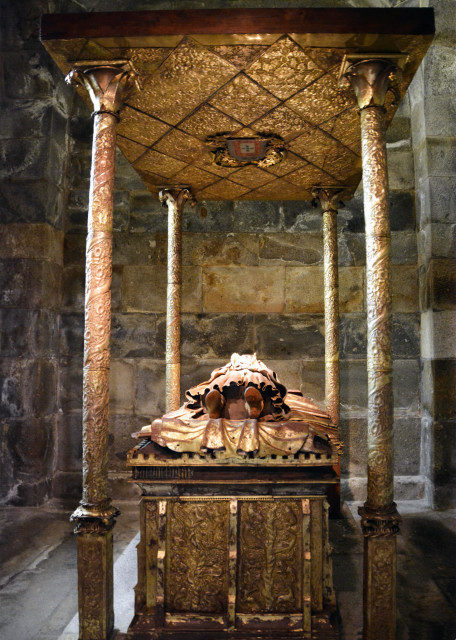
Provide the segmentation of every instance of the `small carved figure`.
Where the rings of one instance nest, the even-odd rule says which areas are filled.
[[[229,363],[213,371],[209,380],[187,390],[186,401],[178,410],[168,413],[140,431],[136,437],[149,436],[153,442],[177,452],[204,452],[213,451],[224,452],[228,456],[243,455],[292,455],[299,452],[305,452],[330,455],[334,448],[339,448],[337,429],[331,422],[327,413],[305,398],[300,391],[288,390],[279,381],[275,372],[270,369],[254,355],[241,355],[234,353]]]

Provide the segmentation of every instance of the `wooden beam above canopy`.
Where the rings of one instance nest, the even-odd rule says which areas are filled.
[[[402,99],[433,37],[434,26],[432,9],[222,9],[214,10],[122,12],[44,15],[42,19],[41,40],[64,74],[77,66],[125,59],[138,74],[139,88],[131,94],[121,114],[117,140],[118,146],[151,191],[156,194],[162,186],[189,185],[197,200],[310,200],[313,187],[333,185],[344,189],[346,199],[352,196],[361,178],[361,157],[358,109],[350,90],[340,86],[339,78],[344,61],[348,57],[393,57],[403,72],[396,91]],[[213,150],[226,144],[226,138],[264,139],[266,145],[277,144],[285,154],[281,162],[228,166],[215,163]],[[387,123],[391,120],[397,108],[392,95],[386,99]],[[87,93],[81,88],[81,94],[87,101]]]

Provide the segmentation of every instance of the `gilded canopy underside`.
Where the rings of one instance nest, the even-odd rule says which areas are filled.
[[[118,146],[152,193],[157,193],[162,186],[188,185],[197,200],[310,200],[314,186],[341,185],[347,199],[353,194],[361,178],[361,152],[359,115],[351,89],[340,88],[339,77],[344,56],[356,53],[368,54],[389,53],[402,54],[401,63],[403,74],[399,89],[402,98],[429,44],[429,37],[425,35],[380,35],[373,33],[262,33],[244,34],[193,34],[103,37],[42,40],[47,49],[64,73],[69,72],[74,61],[103,61],[127,59],[139,75],[140,89],[132,92],[122,112],[118,130]],[[262,169],[252,164],[238,168],[219,166],[213,162],[206,138],[220,134],[243,137],[267,134],[281,137],[285,142],[286,156],[279,164]],[[387,98],[387,123],[391,120],[397,108],[392,95]],[[84,90],[79,89],[84,99],[89,100]]]

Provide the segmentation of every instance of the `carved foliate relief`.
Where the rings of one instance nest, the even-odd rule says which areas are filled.
[[[169,502],[168,531],[165,600],[166,611],[172,612],[225,613],[227,609],[228,591],[228,533],[229,501],[203,502]]]
[[[238,595],[237,610],[242,613],[289,613],[299,611],[301,599],[302,544],[301,540],[302,536],[300,521],[301,516],[298,502],[280,501],[245,501],[241,505],[239,532],[239,546]]]

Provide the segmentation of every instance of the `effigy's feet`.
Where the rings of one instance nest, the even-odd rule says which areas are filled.
[[[206,406],[209,416],[209,418],[216,419],[220,418],[223,407],[225,403],[225,400],[222,394],[216,389],[212,389],[205,397],[205,402]]]
[[[245,403],[249,418],[254,419],[259,418],[264,406],[264,402],[261,394],[259,390],[254,387],[246,387],[244,394]]]

